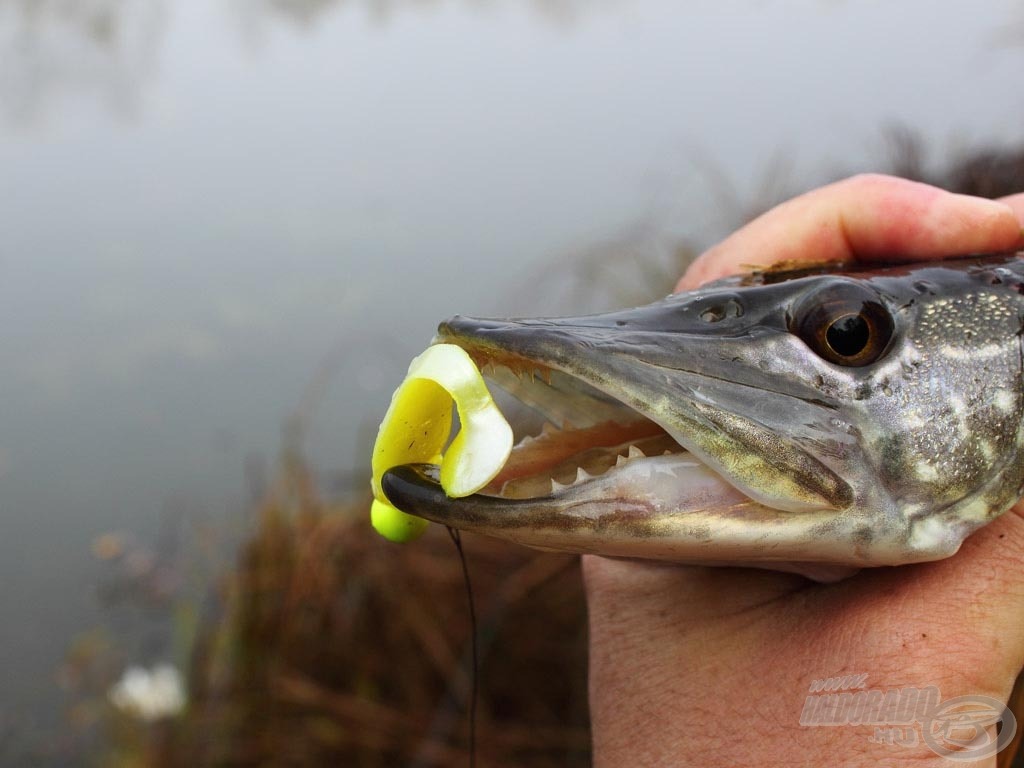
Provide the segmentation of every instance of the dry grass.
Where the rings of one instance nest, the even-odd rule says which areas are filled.
[[[158,764],[169,766],[341,765],[351,766],[467,764],[470,628],[461,568],[448,535],[436,526],[415,545],[399,546],[382,540],[367,525],[368,498],[342,506],[325,506],[301,470],[293,468],[262,507],[259,526],[243,549],[227,589],[229,609],[221,622],[206,629],[196,644],[190,674],[191,707],[169,736],[163,735]],[[480,650],[478,753],[481,765],[585,765],[589,754],[585,668],[585,615],[577,560],[571,556],[541,554],[477,537],[463,537],[477,598]]]

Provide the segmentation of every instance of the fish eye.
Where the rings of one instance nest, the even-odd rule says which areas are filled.
[[[894,326],[892,316],[876,294],[867,287],[854,283],[837,283],[807,295],[798,302],[790,318],[790,331],[800,338],[818,355],[828,361],[842,366],[855,367],[865,366],[878,360],[886,350],[892,337]]]

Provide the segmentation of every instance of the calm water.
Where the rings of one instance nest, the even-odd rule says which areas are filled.
[[[107,530],[129,531],[145,542],[184,520],[237,521],[253,456],[273,462],[284,425],[316,379],[323,382],[306,438],[308,453],[324,476],[350,471],[411,356],[425,346],[438,319],[453,313],[557,312],[565,258],[617,243],[647,252],[679,235],[712,237],[754,196],[778,157],[788,158],[795,186],[836,170],[870,168],[882,154],[882,127],[899,122],[922,130],[938,158],[968,143],[1019,141],[1024,123],[1024,15],[1018,3],[768,2],[425,0],[0,0],[0,610],[0,731],[44,733],[61,722],[56,672],[73,636],[105,619],[96,588],[103,570],[90,553],[90,541]],[[144,663],[173,651],[159,630],[130,645]]]

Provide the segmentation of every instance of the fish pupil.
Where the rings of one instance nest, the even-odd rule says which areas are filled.
[[[842,317],[833,322],[826,331],[826,340],[829,346],[838,354],[844,357],[853,357],[865,349],[870,341],[870,328],[868,323],[862,315],[854,315],[850,314]]]

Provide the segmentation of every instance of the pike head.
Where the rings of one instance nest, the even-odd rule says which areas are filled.
[[[1022,494],[1024,262],[1011,255],[852,271],[811,270],[776,272],[725,280],[636,309],[572,318],[485,320],[457,316],[440,325],[437,341],[462,346],[505,396],[501,402],[520,439],[502,473],[483,491],[465,498],[447,499],[430,465],[398,466],[383,475],[384,492],[397,508],[434,521],[547,549],[692,563],[754,565],[828,578],[844,569],[932,560],[953,554],[966,536],[1010,507]]]

